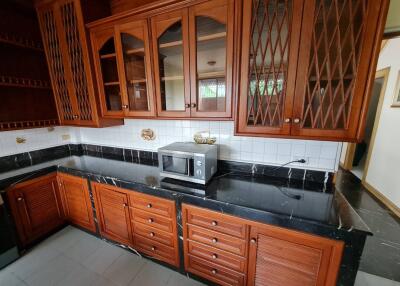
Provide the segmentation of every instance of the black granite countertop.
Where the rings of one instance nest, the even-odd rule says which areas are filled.
[[[339,191],[335,190],[334,186],[329,187],[325,184],[305,181],[249,174],[241,172],[224,172],[217,173],[207,186],[177,181],[160,177],[158,168],[154,166],[88,156],[71,156],[64,158],[50,161],[0,174],[0,190],[6,191],[9,186],[24,180],[57,170],[63,172],[90,178],[91,180],[150,193],[168,198],[180,197],[182,201],[196,204],[224,212],[257,220],[258,217],[267,214],[271,217],[268,222],[289,227],[296,222],[308,223],[312,228],[317,226],[348,232],[352,231],[370,234],[370,230]],[[205,195],[199,194],[205,191]]]

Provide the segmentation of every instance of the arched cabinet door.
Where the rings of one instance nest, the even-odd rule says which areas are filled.
[[[116,43],[117,49],[117,55],[119,63],[121,78],[120,77],[122,100],[122,105],[125,116],[136,117],[140,117],[155,116],[155,111],[153,85],[152,79],[148,27],[147,22],[143,20],[120,25],[116,26],[117,34],[117,39]]]
[[[103,116],[112,117],[123,117],[123,108],[121,92],[120,80],[117,56],[115,34],[114,28],[108,28],[103,30],[97,31],[92,34],[93,39],[92,40],[94,52],[98,85],[102,112]]]
[[[154,68],[155,86],[157,101],[157,112],[158,116],[173,117],[190,117],[190,96],[189,57],[188,20],[188,9],[179,10],[156,16],[151,19]]]
[[[232,76],[233,56],[234,0],[215,0],[193,6],[189,8],[189,26],[190,48],[191,76],[191,117],[232,117]]]
[[[290,135],[292,108],[293,104],[300,33],[304,0],[279,0],[275,1],[259,0],[245,0],[243,8],[242,49],[237,122],[236,130],[238,134],[264,135]]]

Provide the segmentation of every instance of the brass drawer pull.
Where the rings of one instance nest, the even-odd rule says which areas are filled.
[[[155,221],[151,218],[149,218],[148,221],[149,223],[153,223]]]
[[[211,272],[213,273],[211,274],[215,274],[213,275],[217,274],[217,270],[215,269],[214,268]]]
[[[218,258],[217,254],[213,254],[212,257],[214,260]]]
[[[154,237],[155,235],[155,233],[154,232],[150,232],[149,236],[150,234],[150,237]]]
[[[212,221],[211,225],[212,223],[212,226],[217,226],[218,222],[217,224],[217,221]]]
[[[155,245],[154,247],[153,245],[151,248],[152,251],[155,251],[156,249]]]
[[[217,243],[218,239],[217,241],[217,238],[213,238],[212,241],[213,243]]]
[[[150,202],[148,205],[147,203],[147,208],[152,208],[152,204]]]

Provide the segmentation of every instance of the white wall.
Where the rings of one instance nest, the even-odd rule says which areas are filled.
[[[221,122],[215,121],[164,120],[139,120],[127,119],[124,126],[112,127],[103,129],[79,128],[80,136],[80,141],[83,143],[132,148],[155,151],[160,147],[176,141],[193,141],[193,136],[196,132],[209,130],[212,136],[217,137],[217,142],[220,146],[219,155],[220,159],[250,162],[255,162],[274,165],[282,164],[292,160],[303,158],[307,160],[307,164],[293,164],[293,166],[319,170],[333,171],[337,170],[339,162],[341,148],[342,144],[337,142],[329,142],[305,140],[261,138],[256,138],[237,136],[233,136],[234,128],[234,123],[230,121]],[[140,131],[144,128],[152,128],[155,132],[157,138],[153,141],[145,141],[140,138]]]
[[[0,157],[16,153],[45,148],[70,143],[84,143],[155,151],[160,147],[176,141],[192,141],[193,135],[199,131],[209,130],[212,136],[217,137],[217,142],[220,146],[219,154],[221,159],[248,162],[254,162],[275,165],[282,164],[292,160],[303,158],[307,160],[307,164],[291,164],[295,167],[327,171],[337,171],[342,143],[305,140],[261,138],[233,136],[234,122],[171,120],[139,120],[127,119],[124,126],[120,126],[98,129],[91,128],[59,127],[49,133],[46,128],[5,132],[0,132]],[[140,131],[144,128],[152,128],[155,132],[157,138],[153,141],[144,141],[140,136]],[[23,137],[27,139],[26,144],[16,144],[15,137]],[[71,139],[63,140],[61,135],[70,135]]]
[[[378,62],[378,70],[388,67],[390,67],[390,71],[388,81],[375,141],[371,155],[370,163],[366,179],[366,182],[372,186],[400,208],[400,108],[392,108],[391,106],[395,90],[398,74],[400,70],[400,59],[399,55],[400,47],[400,37],[389,41],[381,53]]]

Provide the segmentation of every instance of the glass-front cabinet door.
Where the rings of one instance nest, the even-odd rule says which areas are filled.
[[[189,7],[189,26],[190,48],[191,76],[191,117],[231,117],[232,113],[231,103],[232,97],[232,74],[233,52],[233,17],[234,13],[233,0],[216,0]],[[229,14],[232,19],[227,19]]]
[[[238,110],[238,116],[237,133],[258,135],[256,134],[286,135],[290,134],[297,62],[297,56],[299,48],[299,39],[304,0],[245,0],[243,10],[242,50]]]
[[[155,116],[155,107],[153,97],[153,89],[151,69],[150,51],[148,35],[148,29],[147,22],[143,20],[116,26],[117,34],[117,43],[118,57],[121,77],[120,82],[123,104],[124,114],[127,116]]]
[[[158,116],[173,117],[190,117],[190,89],[189,66],[188,23],[188,9],[171,12],[153,17],[151,22],[152,26],[154,71],[157,102],[157,112]]]
[[[110,28],[99,31],[94,34],[94,46],[96,70],[97,77],[100,97],[101,107],[103,116],[114,117],[123,117],[123,108],[118,68],[118,64],[115,39],[115,33],[114,28]]]

